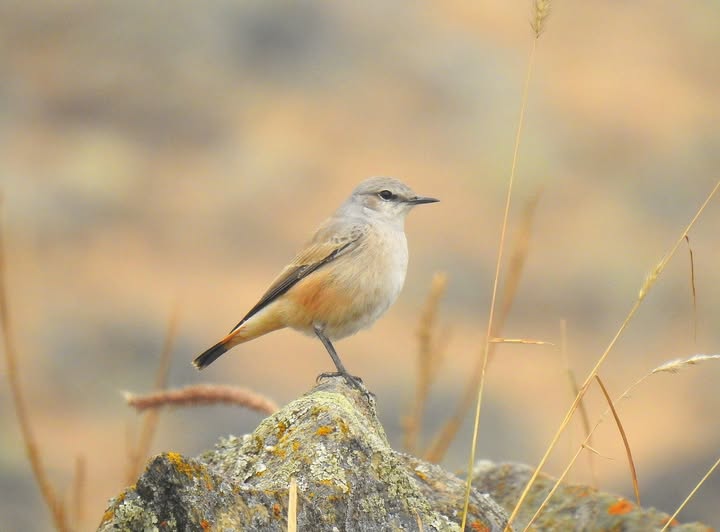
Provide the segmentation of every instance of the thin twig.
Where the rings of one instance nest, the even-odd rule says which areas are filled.
[[[5,355],[7,366],[7,379],[9,383],[16,413],[26,453],[36,482],[43,498],[50,511],[55,528],[61,532],[69,531],[65,507],[52,486],[42,462],[42,458],[38,448],[31,424],[30,417],[20,381],[13,331],[9,309],[6,282],[6,260],[2,220],[2,196],[0,196],[0,326],[3,332]]]

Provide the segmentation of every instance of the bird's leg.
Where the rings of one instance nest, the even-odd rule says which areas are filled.
[[[323,373],[318,376],[318,380],[326,377],[335,376],[341,376],[345,379],[347,383],[365,393],[367,392],[362,385],[362,380],[358,377],[349,374],[342,363],[334,347],[330,341],[325,335],[321,327],[316,325],[314,327],[314,331],[325,347],[333,361],[338,371],[336,372]]]

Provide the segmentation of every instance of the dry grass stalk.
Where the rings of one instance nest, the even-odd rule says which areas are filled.
[[[567,348],[567,320],[562,319],[560,323],[561,343],[560,347],[561,357],[564,362],[572,395],[574,398],[579,392],[579,387],[576,376],[570,365],[570,361]],[[580,413],[583,432],[587,439],[588,444],[587,447],[592,450],[592,438],[587,436],[590,434],[590,422],[585,402],[581,402],[580,407]],[[597,488],[598,484],[596,465],[593,452],[588,455],[588,464],[591,476],[592,487]],[[571,440],[570,438],[572,448],[572,437]]]
[[[144,395],[135,395],[127,392],[123,394],[127,404],[139,411],[169,406],[203,406],[221,404],[237,405],[268,415],[278,411],[278,406],[274,401],[253,391],[244,388],[222,385],[204,385],[200,384],[177,389],[161,391]]]
[[[291,476],[289,486],[288,516],[288,532],[297,532],[297,501],[298,497],[297,492],[297,482],[295,478]]]
[[[569,423],[578,407],[591,382],[638,310],[646,294],[650,290],[669,261],[673,257],[685,236],[693,227],[709,203],[720,188],[720,179],[717,183],[673,246],[646,280],[637,298],[628,314],[608,346],[589,373],[559,427],[553,437],[547,449],[527,483],[508,519],[506,530],[509,530],[536,479],[549,458],[559,439]]]
[[[637,504],[639,506],[641,505],[640,494],[637,473],[629,444],[626,433],[618,415],[612,400],[606,388],[599,375],[596,375],[595,378],[599,385],[611,411],[623,441],[627,457]]]
[[[64,532],[69,530],[65,506],[51,484],[42,462],[42,458],[35,439],[26,402],[20,380],[17,362],[18,358],[14,340],[13,331],[9,309],[6,282],[6,260],[4,240],[4,229],[0,222],[0,328],[2,329],[7,370],[7,378],[13,399],[14,406],[27,456],[36,482],[39,488],[44,501],[51,513],[53,523],[57,531]],[[0,212],[2,207],[2,199],[0,195]]]
[[[635,382],[622,393],[613,403],[618,404],[622,401],[629,398],[633,390],[651,376],[663,372],[676,373],[680,370],[702,361],[713,360],[720,360],[720,355],[695,355],[691,357],[672,360],[661,365],[652,370]],[[540,514],[547,505],[552,495],[564,480],[567,474],[574,464],[582,449],[587,448],[598,454],[588,443],[592,435],[610,412],[609,407],[601,416],[598,421],[588,433],[585,440],[568,464],[565,470],[556,480],[555,484],[542,503],[527,526],[528,528]]]
[[[660,532],[664,532],[666,530],[674,523],[676,518],[690,500],[710,476],[720,464],[720,457],[709,469],[672,515],[667,520]]]
[[[464,531],[466,525],[471,491],[479,425],[485,381],[486,370],[490,353],[490,338],[498,335],[492,333],[495,329],[494,320],[497,291],[499,280],[513,189],[526,110],[530,83],[539,34],[538,31],[531,47],[523,90],[513,152],[512,160],[502,224],[495,271],[485,344],[482,353],[481,371],[477,388],[477,397],[470,453],[468,459],[467,473],[461,527]],[[455,420],[450,419],[451,423],[459,428],[460,424]],[[542,30],[542,26],[538,26],[538,30]]]
[[[535,0],[533,7],[533,16],[531,20],[531,26],[537,40],[544,30],[546,21],[550,14],[551,2],[548,0]]]
[[[588,443],[587,447],[592,450],[592,440],[590,430],[590,425],[589,416],[585,402],[581,402],[579,409],[583,432],[587,439]],[[579,389],[576,377],[573,371],[568,366],[568,377],[571,390],[574,398],[579,393]],[[598,483],[596,465],[592,453],[589,457],[589,465],[593,487],[597,487]]]
[[[132,483],[141,471],[145,457],[148,456],[159,419],[159,413],[156,409],[145,414],[137,446],[131,446],[128,453],[129,457],[127,472],[127,483]],[[164,390],[167,384],[167,377],[169,372],[174,341],[176,336],[179,312],[177,304],[168,321],[164,342],[154,384],[155,390]]]
[[[646,377],[654,374],[663,372],[672,373],[676,373],[689,366],[698,364],[705,361],[716,360],[720,360],[720,354],[697,354],[689,357],[672,359],[653,369]]]
[[[528,532],[537,518],[538,518],[547,506],[550,500],[568,474],[579,456],[587,446],[584,442],[583,444],[581,444],[556,482],[548,493],[543,501],[531,518],[523,530],[523,532]],[[508,528],[506,528],[506,532],[508,532]]]
[[[592,455],[594,455],[598,456],[607,460],[613,460],[613,458],[602,454],[596,449],[588,444],[583,444],[582,443],[581,448],[586,449],[590,451]]]
[[[495,337],[490,339],[490,343],[505,343],[512,344],[535,345],[547,345],[552,346],[556,345],[551,342],[533,339],[527,339],[519,338],[521,339],[507,338],[499,338]]]
[[[692,299],[693,311],[693,339],[696,344],[697,341],[697,327],[698,329],[697,309],[696,286],[695,281],[694,256],[692,248],[690,244],[689,236],[686,233],[685,237],[688,247],[690,266],[690,275]]]
[[[404,447],[408,452],[413,454],[417,453],[419,435],[421,431],[423,415],[432,382],[437,372],[442,356],[443,350],[437,337],[437,320],[439,305],[447,286],[447,274],[439,272],[434,274],[429,292],[421,315],[418,333],[419,346],[418,361],[418,377],[416,383],[415,397],[413,402],[411,411],[404,421]]]
[[[543,191],[541,187],[528,199],[523,208],[518,229],[514,239],[512,251],[508,260],[507,271],[502,289],[502,299],[499,312],[493,326],[493,335],[497,335],[502,330],[513,305],[524,269],[529,250],[530,239],[536,211]],[[492,359],[492,350],[489,355]]]
[[[502,291],[503,295],[497,319],[493,320],[493,329],[491,337],[495,337],[503,328],[511,309],[524,268],[525,261],[528,253],[529,243],[535,211],[540,197],[540,190],[525,204],[519,230],[515,241],[509,262],[508,273],[504,282]],[[435,436],[432,443],[424,455],[425,459],[432,462],[439,462],[445,455],[477,397],[477,392],[482,376],[484,358],[481,352],[470,378],[466,384],[459,402],[455,410]],[[495,344],[491,340],[488,349],[488,363],[492,359],[495,349]]]
[[[76,529],[82,529],[81,525],[84,519],[84,513],[85,491],[87,477],[86,474],[86,462],[84,456],[77,456],[75,463],[75,467],[73,479],[72,496],[72,512],[71,517]]]
[[[421,518],[417,510],[414,510],[415,516],[416,516],[416,520],[418,527],[418,532],[424,532],[424,526]]]

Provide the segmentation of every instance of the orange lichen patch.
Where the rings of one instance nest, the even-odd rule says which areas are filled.
[[[301,445],[299,441],[297,440],[296,440],[292,442],[292,447],[293,451],[298,451]]]
[[[282,508],[279,503],[275,503],[272,507],[275,518],[280,518],[282,515]]]
[[[273,454],[281,458],[285,458],[287,453],[286,454],[286,450],[283,448],[275,447],[273,450]]]
[[[209,522],[206,520],[201,520],[200,525],[202,529],[202,530],[206,532],[211,530],[211,526]]]
[[[608,514],[613,515],[621,515],[626,514],[633,510],[634,506],[633,504],[625,499],[621,499],[613,504],[608,508]]]
[[[416,469],[414,472],[416,476],[425,482],[429,481],[427,475],[420,471]]]
[[[334,432],[335,428],[328,426],[321,426],[316,431],[317,435],[321,436],[325,436]]]
[[[183,456],[175,452],[168,452],[165,455],[168,460],[175,468],[179,472],[190,478],[199,478],[204,482],[208,490],[212,490],[214,486],[211,478],[206,469],[202,465],[190,463],[183,458]]]
[[[284,421],[280,421],[277,426],[277,436],[279,439],[282,438],[287,430],[288,426]]]
[[[179,472],[188,476],[194,476],[196,473],[197,467],[190,464],[178,453],[174,452],[167,452],[166,456],[168,460],[175,468]]]
[[[117,498],[111,507],[108,508],[104,513],[102,517],[101,523],[108,521],[113,518],[115,513],[115,509],[123,502],[126,496],[126,491],[123,491]],[[134,488],[128,488],[133,490]]]
[[[483,523],[479,521],[473,521],[469,523],[470,527],[473,531],[482,532],[489,532],[490,528],[486,525]]]

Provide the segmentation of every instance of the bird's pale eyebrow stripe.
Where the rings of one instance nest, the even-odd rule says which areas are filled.
[[[298,282],[334,259],[351,245],[356,242],[360,235],[332,251],[328,256],[314,263],[301,265],[291,272],[270,292],[265,295],[245,316],[236,326],[231,329],[230,334],[237,329],[250,318],[279,297],[284,294]]]

